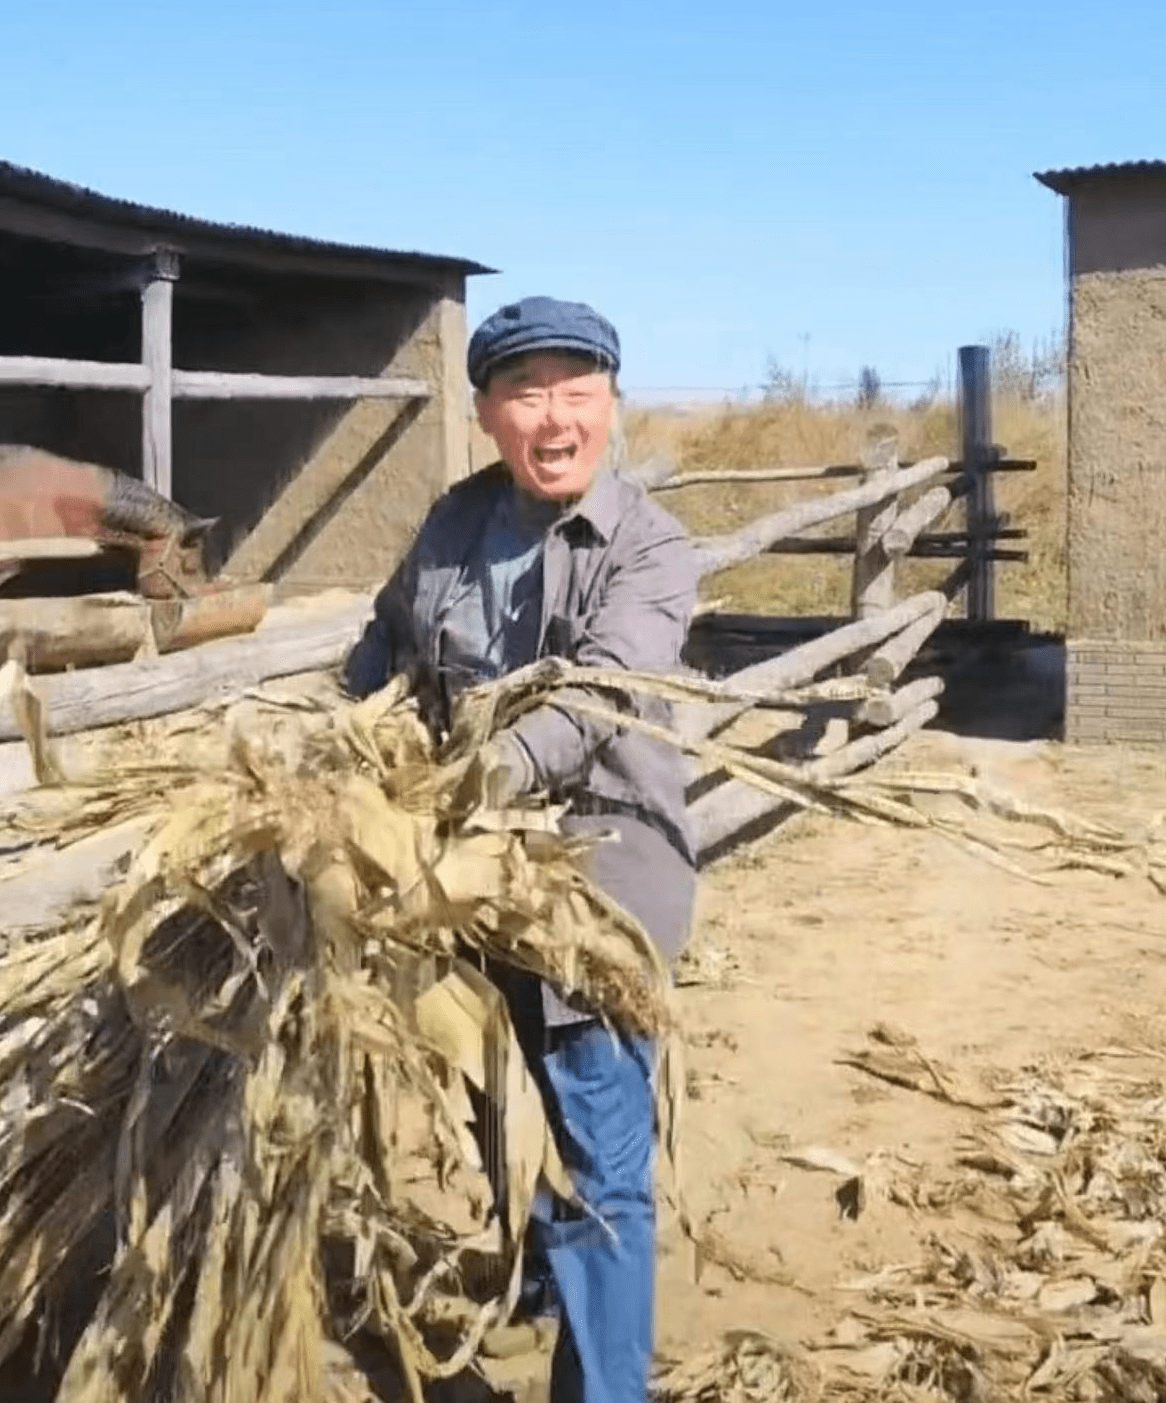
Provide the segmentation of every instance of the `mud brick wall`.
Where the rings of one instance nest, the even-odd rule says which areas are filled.
[[[1065,740],[1072,744],[1114,743],[1151,746],[1166,746],[1166,642],[1143,643],[1109,640],[1070,641],[1067,652],[1067,680],[1065,722]]]
[[[1069,590],[1065,740],[1166,746],[1166,438],[1166,176],[1156,174],[1090,178],[1073,191],[1069,199],[1070,307],[1068,517]]]

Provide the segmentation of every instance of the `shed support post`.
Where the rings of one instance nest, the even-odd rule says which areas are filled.
[[[968,539],[966,613],[968,619],[980,622],[990,621],[995,617],[993,563],[989,553],[996,524],[991,468],[994,451],[992,443],[990,354],[987,346],[964,346],[959,349],[960,417],[963,467],[969,478],[966,513]]]
[[[158,249],[142,271],[141,295],[142,307],[141,359],[149,379],[143,396],[142,417],[142,478],[145,483],[166,498],[172,498],[172,323],[173,287],[179,273],[178,256],[173,251]]]

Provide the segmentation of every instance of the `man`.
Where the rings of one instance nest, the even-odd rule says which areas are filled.
[[[697,562],[683,529],[610,461],[618,404],[619,339],[613,326],[587,306],[537,296],[503,308],[485,321],[469,342],[468,369],[481,427],[494,438],[502,460],[456,486],[434,506],[408,556],[377,598],[373,620],[347,662],[349,691],[364,696],[404,669],[414,669],[429,720],[442,731],[461,689],[551,654],[588,666],[669,672],[677,670],[696,598]],[[586,1008],[510,971],[500,976],[521,1044],[540,1087],[561,1149],[587,1213],[560,1203],[536,1210],[531,1246],[548,1267],[562,1316],[551,1376],[553,1403],[645,1403],[652,1358],[655,1230],[653,1049],[634,1037],[615,1041]],[[594,880],[644,925],[670,959],[687,940],[695,887],[693,842],[686,818],[684,773],[678,751],[641,734],[574,714],[566,691],[496,736],[479,762],[488,799],[499,807],[526,793],[544,793],[571,806],[563,826],[572,832],[616,831],[620,841],[598,845],[589,859]],[[656,699],[636,698],[639,715],[667,725],[668,707]]]

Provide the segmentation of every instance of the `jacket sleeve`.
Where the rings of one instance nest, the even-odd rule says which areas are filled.
[[[419,540],[414,545],[375,598],[373,616],[346,659],[342,681],[347,692],[357,698],[364,698],[384,687],[389,679],[411,667],[417,658],[413,608],[419,572]]]
[[[601,598],[573,650],[573,661],[582,666],[668,673],[677,671],[696,602],[699,576],[695,551],[679,524],[666,517],[633,543],[611,574]],[[572,696],[592,702],[605,699],[585,689],[564,689],[551,702],[520,717],[510,730],[529,753],[539,786],[552,791],[582,781],[597,750],[621,732],[621,727],[571,713]],[[640,716],[660,710],[649,699],[633,693],[631,710]]]

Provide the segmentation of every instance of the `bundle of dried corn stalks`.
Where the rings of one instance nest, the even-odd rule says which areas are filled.
[[[148,819],[147,838],[100,908],[52,929],[11,933],[0,973],[0,1354],[9,1358],[37,1324],[49,1349],[57,1311],[84,1326],[67,1340],[57,1399],[354,1400],[379,1396],[420,1398],[424,1379],[453,1375],[473,1361],[484,1332],[512,1308],[519,1283],[520,1244],[538,1182],[572,1193],[500,996],[481,968],[488,956],[581,992],[615,1023],[670,1039],[668,974],[646,935],[589,883],[549,812],[483,813],[467,786],[473,756],[487,734],[528,701],[521,684],[471,697],[447,746],[438,754],[402,686],[360,704],[314,711],[268,708],[261,727],[209,727],[118,749],[115,765],[79,784],[39,788],[8,822],[9,832],[62,843],[129,818]],[[503,1108],[500,1141],[479,1154],[464,1078]],[[505,1220],[493,1219],[482,1170],[504,1169]]]
[[[0,1361],[24,1345],[33,1325],[51,1347],[59,1309],[66,1357],[58,1399],[337,1400],[421,1396],[423,1381],[460,1373],[517,1298],[521,1240],[540,1179],[568,1196],[570,1187],[487,961],[500,961],[581,993],[613,1022],[661,1037],[664,1146],[674,1162],[679,1095],[667,972],[643,931],[589,883],[549,809],[487,814],[466,787],[485,737],[566,686],[574,709],[646,732],[802,808],[935,830],[999,861],[1002,847],[965,821],[931,816],[913,802],[940,789],[957,792],[970,815],[1020,820],[1046,836],[1022,846],[1050,872],[1070,861],[1126,871],[1145,846],[1109,829],[1014,804],[972,782],[933,776],[834,781],[725,742],[687,739],[636,720],[622,704],[630,688],[678,699],[725,701],[713,684],[595,672],[552,662],[466,696],[451,739],[438,751],[402,683],[361,704],[256,705],[249,725],[196,716],[121,737],[83,782],[62,783],[35,699],[17,671],[7,679],[43,781],[0,826],[0,845],[68,843],[127,824],[142,826],[128,869],[99,906],[43,928],[8,930],[0,981]],[[504,1112],[482,1154],[467,1128],[472,1116],[466,1082]],[[503,1220],[490,1213],[486,1176],[506,1187]],[[674,1397],[715,1396],[677,1382]]]

